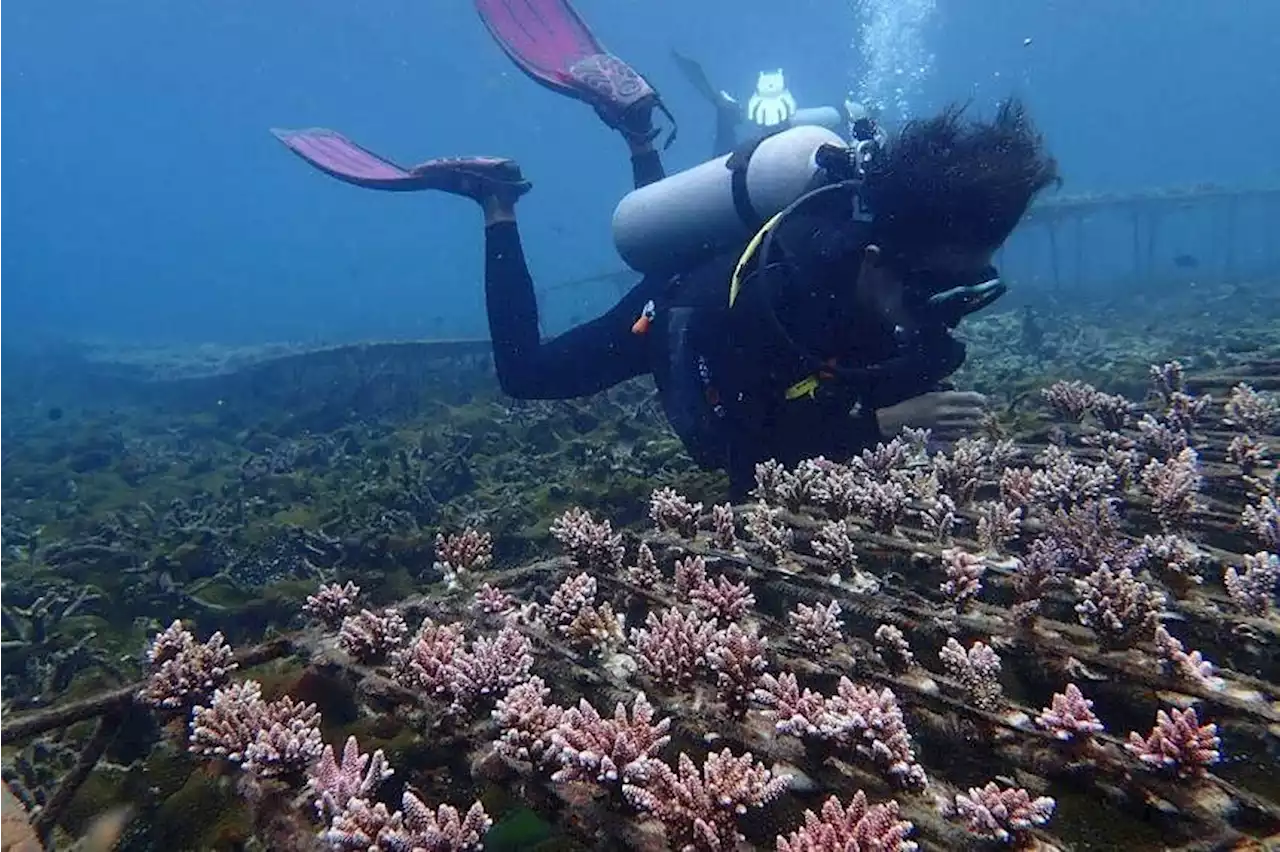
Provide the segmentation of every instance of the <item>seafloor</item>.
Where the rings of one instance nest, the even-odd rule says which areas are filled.
[[[4,848],[235,849],[809,849],[1263,849],[1280,842],[1280,615],[1274,598],[1280,540],[1274,457],[1280,404],[1280,281],[1142,292],[1090,307],[1063,301],[982,317],[967,327],[971,361],[956,381],[992,397],[986,433],[947,447],[913,434],[849,463],[761,469],[757,500],[728,508],[721,476],[697,472],[667,430],[648,381],[573,402],[518,404],[499,395],[484,351],[466,343],[236,351],[53,345],[6,350],[3,387],[3,690]],[[363,754],[332,762],[349,736]]]

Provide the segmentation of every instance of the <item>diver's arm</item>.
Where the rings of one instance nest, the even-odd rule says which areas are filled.
[[[497,377],[503,392],[520,399],[566,399],[594,394],[633,377],[649,372],[650,364],[645,337],[631,333],[631,327],[658,286],[644,280],[606,314],[544,342],[539,329],[536,297],[521,245],[513,211],[493,210],[486,207],[485,239],[485,295]]]

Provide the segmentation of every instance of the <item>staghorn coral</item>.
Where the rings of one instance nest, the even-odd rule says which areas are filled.
[[[744,838],[738,829],[738,820],[750,808],[760,808],[783,793],[791,780],[789,775],[777,776],[755,760],[750,752],[735,757],[727,748],[719,752],[709,754],[701,768],[682,751],[675,770],[663,763],[655,761],[648,763],[643,778],[623,786],[624,796],[636,807],[655,816],[664,826],[670,848],[688,852],[732,852]]]
[[[499,725],[502,732],[496,744],[498,752],[512,759],[532,762],[541,760],[551,750],[552,734],[557,728],[565,711],[558,705],[545,703],[551,692],[542,679],[536,675],[511,688],[497,703],[492,715]]]
[[[701,582],[695,583],[689,591],[689,599],[696,610],[720,622],[727,624],[741,619],[754,607],[755,598],[747,584],[732,582],[724,575],[717,575],[714,580],[704,577]]]
[[[307,597],[302,611],[330,629],[339,627],[345,617],[352,614],[355,608],[355,602],[359,595],[361,589],[350,581],[340,587],[337,583],[322,585],[315,594]]]
[[[1136,733],[1130,733],[1125,748],[1146,766],[1153,770],[1173,774],[1180,778],[1189,778],[1203,775],[1207,768],[1220,760],[1220,742],[1215,723],[1201,724],[1193,707],[1181,710],[1174,709],[1157,711],[1156,723],[1145,739]]]
[[[949,638],[939,653],[939,657],[950,676],[959,681],[969,701],[975,706],[985,710],[993,710],[999,706],[1003,691],[1000,681],[1001,659],[990,646],[980,641],[975,641],[967,651],[953,638]]]
[[[597,522],[587,510],[575,506],[562,514],[552,525],[550,531],[570,555],[579,569],[614,573],[622,567],[625,551],[622,542],[622,536],[613,532],[611,523],[606,520]]]
[[[630,641],[638,656],[641,669],[658,683],[671,688],[681,688],[689,685],[697,673],[705,664],[705,652],[710,647],[715,626],[691,613],[670,607],[659,614],[651,611],[648,615],[644,627],[631,630]]]
[[[1081,623],[1094,629],[1104,641],[1114,644],[1130,644],[1138,635],[1150,633],[1158,622],[1166,599],[1163,594],[1135,578],[1129,568],[1116,572],[1104,564],[1083,579],[1074,581],[1077,593],[1082,598],[1075,608]]]
[[[408,629],[402,617],[395,608],[387,608],[378,613],[365,609],[355,615],[344,617],[339,636],[339,646],[360,663],[380,663],[402,645]]]
[[[337,761],[333,747],[327,744],[319,758],[308,770],[307,794],[314,797],[314,806],[321,819],[331,820],[346,810],[351,800],[368,798],[382,782],[393,775],[394,771],[387,764],[383,751],[379,749],[371,754],[361,753],[356,736],[348,736],[343,750],[341,764]]]
[[[716,676],[719,697],[728,707],[734,717],[739,718],[745,714],[749,700],[761,675],[768,667],[765,655],[765,643],[754,630],[746,631],[732,622],[728,627],[713,634],[709,645],[705,652],[705,659],[709,668]]]
[[[1104,732],[1104,726],[1092,710],[1093,702],[1085,698],[1079,688],[1073,683],[1069,683],[1063,693],[1055,693],[1052,697],[1050,706],[1041,710],[1040,714],[1035,717],[1035,723],[1048,731],[1059,740],[1087,741],[1093,734]]]
[[[865,792],[857,790],[846,809],[834,795],[825,801],[819,815],[807,809],[804,814],[804,825],[786,838],[779,836],[777,840],[777,852],[916,852],[917,844],[907,839],[914,827],[910,821],[901,818],[898,802],[891,800],[881,804],[869,805]]]
[[[442,573],[448,587],[454,587],[464,578],[473,573],[487,568],[492,562],[493,556],[491,534],[468,527],[461,532],[448,535],[437,533],[435,540],[435,568]]]
[[[731,503],[712,505],[711,514],[711,545],[720,550],[731,552],[737,550],[738,546],[734,513]]]
[[[346,810],[334,818],[330,828],[321,835],[338,852],[459,852],[482,849],[484,835],[492,825],[492,820],[478,801],[463,815],[451,805],[441,805],[433,812],[414,792],[406,790],[402,797],[402,809],[390,813],[383,803],[372,804],[366,799],[353,799]]]
[[[1152,510],[1166,531],[1185,525],[1199,508],[1198,493],[1201,483],[1198,454],[1192,447],[1186,447],[1168,461],[1151,460],[1141,471],[1140,480],[1144,490],[1151,501]]]
[[[971,788],[965,793],[957,794],[952,801],[944,803],[941,809],[945,815],[964,823],[967,831],[977,837],[1010,844],[1030,829],[1048,822],[1056,806],[1055,800],[1048,797],[1032,798],[1026,790],[1021,788],[1001,788],[993,781],[980,788]]]
[[[674,533],[685,539],[696,538],[701,511],[704,506],[700,503],[692,503],[669,486],[653,490],[650,501],[649,516],[659,531]]]
[[[209,698],[217,688],[228,682],[231,673],[237,668],[231,648],[225,644],[222,633],[216,632],[205,643],[198,643],[193,635],[177,620],[154,638],[147,652],[147,677],[137,698],[154,708],[183,713],[193,705]]]
[[[842,627],[839,617],[842,610],[836,601],[832,600],[826,605],[809,606],[802,603],[788,613],[788,623],[796,641],[805,651],[820,658],[828,654],[835,645],[842,637]]]
[[[982,578],[986,571],[986,564],[984,558],[960,549],[947,549],[942,552],[943,566],[947,579],[938,589],[949,601],[956,611],[963,611],[969,601],[976,598],[982,588]]]
[[[583,781],[607,786],[630,783],[633,778],[646,777],[659,752],[669,741],[670,717],[654,722],[655,710],[643,693],[637,693],[628,716],[627,708],[619,701],[612,717],[602,717],[586,699],[581,699],[578,705],[564,710],[549,736],[554,757],[561,768],[551,777],[558,782]]]
[[[873,641],[876,648],[891,668],[897,671],[904,671],[915,664],[914,656],[902,631],[894,625],[883,624],[878,626],[873,635]]]
[[[1260,552],[1244,556],[1244,571],[1238,571],[1234,566],[1227,566],[1224,571],[1223,583],[1232,601],[1243,610],[1253,616],[1262,617],[1274,606],[1276,586],[1280,579],[1280,557],[1273,553]]]
[[[292,776],[303,772],[322,755],[323,747],[319,728],[320,718],[316,705],[296,702],[288,696],[272,702],[262,701],[260,684],[252,680],[216,690],[208,707],[198,705],[192,709],[190,749],[195,754],[222,758],[241,765],[244,770],[260,777]]]

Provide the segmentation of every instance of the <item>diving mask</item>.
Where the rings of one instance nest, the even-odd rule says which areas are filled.
[[[907,272],[904,276],[903,282],[907,295],[909,309],[923,320],[953,329],[966,316],[986,308],[1004,294],[1008,288],[995,267],[988,265],[966,275],[956,276],[931,270]]]

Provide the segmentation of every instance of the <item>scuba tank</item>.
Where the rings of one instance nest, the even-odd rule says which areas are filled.
[[[805,124],[762,139],[753,145],[678,173],[629,193],[617,204],[612,223],[615,247],[626,264],[641,274],[673,274],[687,270],[717,253],[740,248],[769,219],[823,182],[822,168],[817,161],[817,151],[824,147],[845,148],[842,137],[823,127]]]

